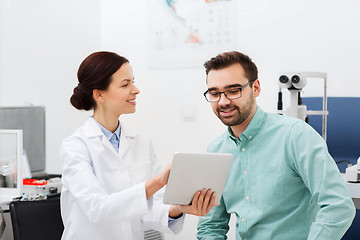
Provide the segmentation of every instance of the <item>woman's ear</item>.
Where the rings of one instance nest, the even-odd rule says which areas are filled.
[[[104,101],[103,91],[102,91],[98,89],[94,89],[93,92],[93,97],[96,102],[103,103]]]

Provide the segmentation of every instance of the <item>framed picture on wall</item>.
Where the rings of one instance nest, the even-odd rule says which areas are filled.
[[[149,3],[149,50],[149,64],[151,68],[195,67],[201,67],[203,63],[208,57],[223,51],[236,49],[236,11],[237,7],[236,0],[151,0]]]

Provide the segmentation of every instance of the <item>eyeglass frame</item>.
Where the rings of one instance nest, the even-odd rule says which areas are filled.
[[[209,90],[206,90],[203,94],[205,98],[208,102],[219,102],[221,98],[221,94],[225,94],[223,95],[229,100],[233,100],[238,99],[242,97],[242,90],[246,87],[256,81],[254,80],[250,81],[248,83],[241,87],[236,87],[231,89],[239,89],[240,91],[240,96],[235,98],[230,99],[226,94],[225,92],[229,90],[222,91],[220,92],[216,92],[220,95],[219,96],[217,101],[211,101],[207,99],[206,94],[210,93],[209,92]]]

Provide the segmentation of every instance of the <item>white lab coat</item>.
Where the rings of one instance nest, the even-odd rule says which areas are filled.
[[[131,239],[144,239],[144,230],[151,229],[169,233],[178,233],[182,227],[184,218],[177,220],[168,227],[168,219],[169,205],[164,205],[160,194],[156,194],[146,201],[145,182],[159,171],[158,165],[156,164],[153,146],[149,139],[128,131],[121,123],[121,134],[118,154],[104,135],[94,119],[89,118],[85,124],[76,130],[74,134],[64,140],[61,149],[61,158],[63,162],[63,186],[61,196],[61,211],[63,222],[65,227],[62,240],[95,240],[104,239],[108,240]]]

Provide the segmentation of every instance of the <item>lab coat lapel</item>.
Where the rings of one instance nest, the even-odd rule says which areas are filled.
[[[118,154],[114,148],[111,144],[109,140],[103,135],[102,140],[102,144],[110,151],[111,151],[117,155]]]
[[[89,138],[97,137],[97,136],[102,138],[101,142],[108,150],[113,152],[114,153],[120,158],[122,158],[128,149],[131,144],[131,143],[136,136],[136,134],[130,131],[121,123],[120,122],[121,128],[121,132],[120,139],[119,150],[117,153],[116,151],[107,138],[105,137],[100,128],[97,124],[93,118],[89,118],[85,124],[84,127],[86,136]]]
[[[135,134],[129,131],[124,125],[120,123],[121,127],[121,130],[120,141],[118,154],[121,159],[129,148],[131,143],[133,140],[135,136]]]

